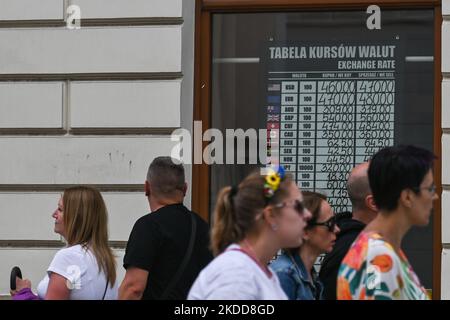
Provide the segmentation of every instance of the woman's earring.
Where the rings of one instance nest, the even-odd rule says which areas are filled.
[[[278,229],[278,225],[276,224],[272,224],[271,227],[273,231],[277,231]]]

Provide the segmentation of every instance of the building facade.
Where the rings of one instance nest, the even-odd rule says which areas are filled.
[[[77,184],[96,185],[105,197],[110,215],[110,241],[117,255],[119,280],[125,275],[121,265],[127,238],[135,220],[149,211],[142,189],[148,164],[157,155],[169,155],[176,142],[170,140],[173,129],[184,128],[192,132],[194,120],[202,120],[203,131],[209,128],[248,128],[269,125],[268,120],[254,116],[254,105],[265,105],[266,94],[272,109],[277,107],[275,91],[278,85],[281,99],[306,82],[290,78],[286,86],[266,74],[292,70],[314,73],[332,66],[323,62],[314,69],[315,60],[305,60],[305,64],[263,60],[265,50],[271,47],[275,58],[278,47],[294,46],[304,40],[309,46],[330,45],[318,40],[334,28],[343,34],[338,44],[359,45],[365,34],[355,35],[352,24],[361,16],[366,19],[371,0],[335,1],[281,0],[277,1],[149,0],[0,0],[0,162],[2,169],[0,173],[0,274],[7,275],[13,266],[19,265],[35,287],[43,276],[55,252],[65,244],[53,231],[53,213],[63,188]],[[395,125],[387,144],[410,141],[429,147],[438,155],[435,171],[435,179],[440,195],[430,227],[425,230],[414,230],[409,242],[416,243],[423,238],[423,245],[411,245],[411,254],[424,261],[423,274],[435,298],[450,299],[450,277],[446,271],[450,268],[450,222],[446,213],[450,208],[450,168],[447,164],[450,157],[450,10],[450,0],[377,1],[381,8],[381,30],[376,45],[392,45],[386,38],[398,30],[401,53],[392,60],[407,71],[398,73],[396,87],[405,89],[395,93],[401,98],[389,117],[377,120]],[[209,166],[201,164],[187,167],[189,191],[186,203],[208,220],[217,189],[245,175],[248,169],[235,166]],[[401,108],[410,100],[429,107],[408,112]],[[7,277],[0,284],[0,295],[7,296],[9,291]],[[292,107],[309,108],[308,99]],[[240,92],[239,81],[245,81],[246,92]],[[305,182],[310,176],[299,175],[297,180]],[[410,30],[418,25],[416,38]],[[270,114],[271,124],[278,114]],[[292,51],[292,55],[301,56],[301,52]],[[295,125],[305,124],[306,118]],[[252,101],[248,95],[259,97]],[[316,186],[318,178],[310,181]]]
[[[122,259],[126,242],[134,222],[150,210],[142,189],[148,165],[155,156],[170,154],[173,143],[169,137],[174,128],[191,128],[193,115],[194,2],[177,0],[87,1],[42,0],[1,0],[0,5],[0,40],[3,44],[0,49],[0,161],[2,168],[0,175],[0,273],[7,276],[14,265],[20,266],[35,288],[44,275],[55,252],[64,245],[59,236],[53,232],[53,212],[63,189],[67,186],[78,184],[96,185],[102,192],[108,205],[110,239],[117,255],[118,279],[123,279]],[[75,12],[68,10],[72,4],[80,7],[81,29],[69,29],[66,22]],[[6,277],[0,284],[0,295],[10,295]]]

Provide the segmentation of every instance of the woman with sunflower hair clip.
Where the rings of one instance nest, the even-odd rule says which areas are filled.
[[[268,265],[271,259],[281,248],[301,245],[304,228],[311,214],[303,205],[303,197],[297,186],[290,176],[286,175],[282,167],[275,167],[268,170],[268,175],[262,175],[258,172],[248,176],[237,186],[229,186],[222,189],[219,194],[215,209],[211,240],[213,252],[217,256],[206,268],[202,270],[192,287],[188,296],[189,300],[241,300],[283,300],[287,298],[280,285],[278,278]]]

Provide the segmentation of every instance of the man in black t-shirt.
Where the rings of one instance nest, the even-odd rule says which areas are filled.
[[[212,259],[212,255],[209,249],[209,225],[195,213],[187,209],[183,204],[187,188],[183,166],[170,157],[159,157],[154,159],[149,168],[145,185],[145,191],[148,198],[151,213],[144,216],[137,220],[130,235],[124,259],[125,277],[119,289],[119,299],[186,299],[190,288],[199,273]],[[194,233],[192,250],[190,256],[186,258],[185,268],[180,268],[187,252],[192,235]],[[196,223],[193,230],[192,222]]]

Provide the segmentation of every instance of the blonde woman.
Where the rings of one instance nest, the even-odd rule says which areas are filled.
[[[113,253],[108,245],[107,212],[105,204],[100,192],[91,187],[77,186],[65,190],[52,216],[55,220],[54,231],[65,238],[67,246],[57,252],[49,266],[46,275],[37,287],[38,297],[32,295],[30,281],[17,278],[16,283],[16,290],[11,292],[14,300],[46,299],[51,300],[88,300],[117,299],[116,270],[116,265]]]

